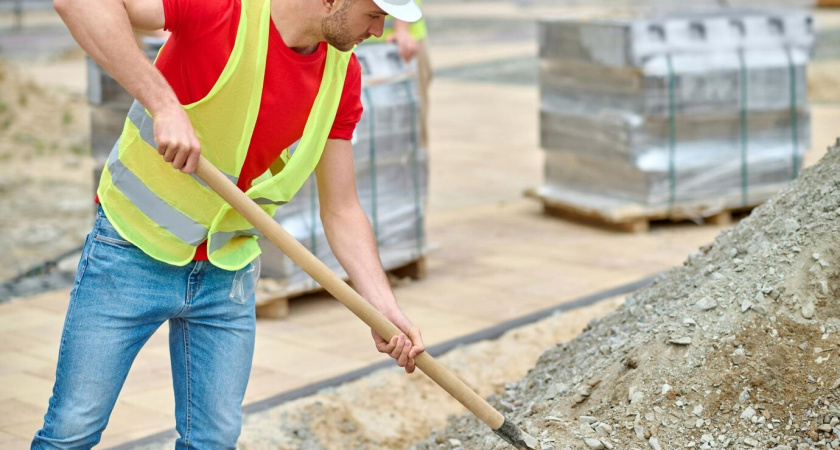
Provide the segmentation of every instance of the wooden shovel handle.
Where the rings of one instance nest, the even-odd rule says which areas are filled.
[[[198,176],[288,257],[299,266],[323,287],[377,333],[387,340],[400,333],[400,330],[286,231],[272,218],[207,160],[201,156],[195,172]],[[499,430],[505,421],[504,416],[496,410],[432,357],[424,352],[415,358],[415,365],[486,424],[494,430]]]

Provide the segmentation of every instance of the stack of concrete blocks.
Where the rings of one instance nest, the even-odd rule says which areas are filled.
[[[362,69],[362,100],[364,112],[352,138],[357,192],[362,205],[373,227],[383,266],[386,270],[396,269],[420,261],[426,251],[424,222],[427,193],[427,156],[420,140],[420,108],[415,70],[401,60],[396,46],[392,44],[362,44],[355,51]],[[329,247],[320,218],[316,181],[313,174],[291,202],[278,208],[274,219],[339,276],[346,278],[346,274]],[[262,275],[272,281],[264,284],[268,296],[280,297],[315,290],[320,286],[269,242],[262,240]]]
[[[602,212],[632,204],[643,208],[695,211],[701,217],[718,211],[760,204],[796,176],[801,167],[803,154],[809,147],[810,133],[805,70],[814,41],[812,17],[802,10],[723,10],[709,12],[672,15],[657,18],[599,21],[540,20],[539,25],[540,87],[541,102],[540,119],[541,146],[545,149],[545,183],[537,192],[545,200]]]

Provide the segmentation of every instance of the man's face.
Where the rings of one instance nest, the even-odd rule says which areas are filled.
[[[378,37],[382,35],[386,13],[379,8],[372,0],[336,0],[337,4],[322,22],[322,29],[326,42],[341,51],[348,51],[372,35]]]

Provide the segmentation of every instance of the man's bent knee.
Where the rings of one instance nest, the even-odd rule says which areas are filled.
[[[57,415],[50,419],[49,413],[42,429],[37,432],[33,439],[31,446],[31,450],[76,450],[89,449],[98,444],[107,421],[90,415],[70,412]]]

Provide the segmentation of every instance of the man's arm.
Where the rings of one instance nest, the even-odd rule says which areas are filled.
[[[394,33],[388,37],[387,41],[397,43],[400,54],[406,63],[409,63],[417,54],[419,47],[418,43],[411,34],[409,29],[410,23],[396,19],[393,19],[394,23]]]
[[[168,83],[138,47],[133,32],[133,27],[146,30],[163,29],[165,22],[162,0],[54,0],[54,6],[80,46],[135,98],[149,110],[155,122],[154,132],[159,153],[177,169],[189,174],[194,171],[200,151],[199,143],[189,119]]]
[[[372,332],[378,350],[391,356],[409,373],[414,372],[414,357],[425,350],[420,331],[400,310],[381,264],[375,239],[370,223],[361,206],[356,191],[352,146],[349,140],[329,139],[316,170],[322,221],[328,241],[333,252],[353,282],[359,294],[404,332],[389,342]]]

